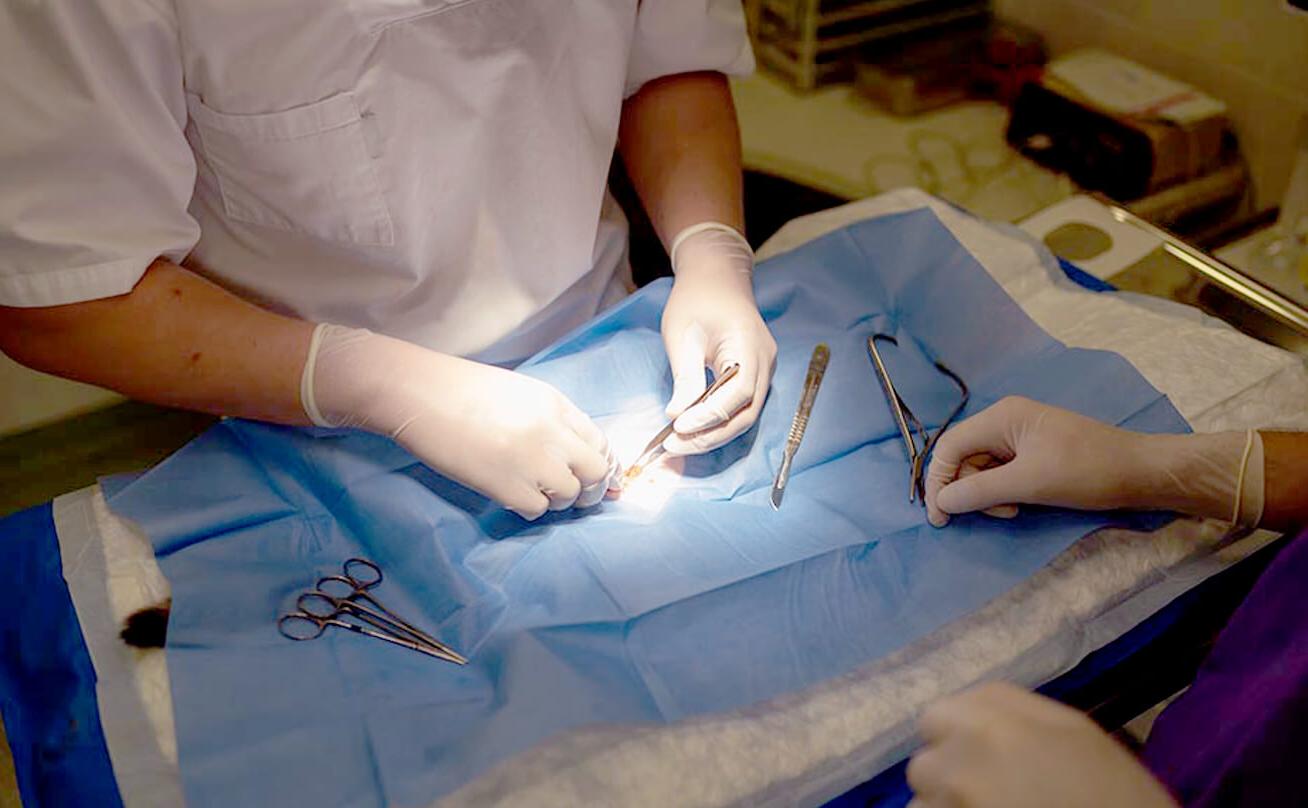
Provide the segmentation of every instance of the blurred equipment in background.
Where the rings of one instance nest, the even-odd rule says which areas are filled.
[[[990,25],[982,54],[973,66],[972,89],[975,94],[994,99],[1007,106],[1011,105],[1026,84],[1040,79],[1047,61],[1047,52],[1042,36],[1035,30],[1010,21],[996,20]]]
[[[1008,142],[1028,157],[1049,168],[1068,174],[1080,187],[1128,204],[1133,212],[1156,223],[1172,225],[1199,210],[1209,210],[1238,203],[1247,189],[1247,171],[1232,133],[1225,104],[1195,88],[1113,54],[1097,50],[1079,50],[1050,62],[1041,81],[1025,85],[1015,101],[1007,136]]]
[[[1030,29],[997,20],[982,19],[892,38],[864,49],[856,64],[856,87],[864,95],[892,114],[903,116],[914,115],[973,97],[992,98],[1010,105],[1024,84],[1039,80],[1045,60],[1043,40]]]
[[[1278,220],[1257,246],[1254,261],[1258,270],[1289,285],[1308,290],[1308,115],[1299,122],[1295,156],[1289,183],[1281,203]]]
[[[953,26],[982,23],[990,18],[990,3],[986,0],[745,0],[746,13],[757,58],[760,64],[782,77],[796,89],[807,92],[824,83],[853,79],[858,58],[872,44],[908,34],[935,31]]]
[[[1191,305],[1263,341],[1308,357],[1308,288],[1288,273],[1280,275],[1264,272],[1254,262],[1232,261],[1241,257],[1220,250],[1215,257],[1134,214],[1129,210],[1100,195],[1077,195],[1049,207],[1023,220],[1018,226],[1044,243],[1053,253],[1120,290],[1140,293]]]
[[[969,94],[971,66],[983,52],[988,26],[983,24],[940,32],[933,31],[929,36],[915,35],[886,42],[880,47],[869,48],[869,58],[857,60],[855,85],[859,92],[890,113],[901,116],[910,116],[964,100]]]

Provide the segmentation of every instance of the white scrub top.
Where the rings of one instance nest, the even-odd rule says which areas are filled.
[[[369,328],[443,351],[502,363],[521,359],[590,317],[614,290],[615,273],[625,262],[625,221],[605,190],[623,99],[652,78],[695,70],[746,72],[753,66],[739,0],[24,0],[0,3],[0,110],[0,306],[49,306],[127,293],[158,255],[181,262],[250,300],[307,319]]]

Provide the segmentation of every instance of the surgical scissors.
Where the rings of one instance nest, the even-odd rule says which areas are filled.
[[[890,334],[878,333],[867,338],[868,351],[882,385],[908,454],[910,465],[910,481],[909,502],[920,501],[925,505],[925,463],[940,437],[966,407],[970,397],[969,389],[960,377],[939,360],[933,360],[936,370],[947,377],[960,389],[960,400],[934,434],[929,432],[908,406],[896,389],[877,347],[879,341],[898,346],[898,340]],[[914,436],[914,431],[923,444],[919,449]]]
[[[450,647],[406,621],[384,606],[369,591],[381,583],[383,576],[380,566],[366,559],[352,557],[344,563],[342,574],[326,576],[319,579],[314,589],[301,594],[296,601],[297,610],[283,615],[278,620],[279,633],[290,639],[299,641],[319,638],[328,626],[342,628],[367,636],[379,639],[461,665],[466,664],[467,659]],[[368,625],[345,621],[344,616],[350,616]]]

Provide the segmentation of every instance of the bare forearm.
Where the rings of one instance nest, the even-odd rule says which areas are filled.
[[[137,400],[213,413],[292,424],[308,424],[299,400],[299,383],[314,325],[268,312],[233,295],[189,271],[161,259],[155,262],[129,295],[50,308],[26,309],[0,307],[0,350],[34,369],[114,389]]]
[[[738,126],[727,79],[719,73],[691,73],[667,77],[648,84],[624,103],[619,139],[619,150],[633,184],[665,245],[685,227],[707,221],[718,221],[743,231],[740,142]]]
[[[1262,526],[1276,530],[1308,527],[1308,434],[1298,433],[1262,432],[1265,459],[1264,464],[1265,498]]]

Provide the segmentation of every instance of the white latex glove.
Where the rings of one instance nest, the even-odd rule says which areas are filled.
[[[391,437],[434,470],[498,502],[527,519],[536,519],[548,510],[593,506],[602,498],[618,466],[603,432],[561,392],[545,382],[514,372],[444,354],[364,330],[320,324],[302,376],[301,399],[310,420],[321,426],[358,428]]]
[[[911,759],[906,777],[915,794],[909,808],[1098,808],[1102,806],[1130,806],[1134,808],[1173,808],[1176,804],[1161,784],[1126,750],[1083,714],[1053,701],[1007,684],[991,683],[942,700],[930,706],[921,717],[918,730],[926,745]]]
[[[1255,526],[1262,516],[1264,492],[1262,440],[1257,432],[1198,435],[1146,435],[1109,426],[1077,414],[1020,397],[1008,397],[945,432],[934,448],[926,480],[927,517],[936,527],[946,524],[950,514],[984,510],[994,516],[1012,517],[1021,503],[1093,510],[1124,508],[1166,510],[1224,519],[1246,526]]]
[[[749,429],[756,422],[767,395],[775,365],[776,345],[757,308],[752,285],[753,253],[742,235],[724,224],[707,223],[687,228],[674,239],[671,254],[675,278],[662,318],[662,333],[673,376],[675,389],[665,411],[675,420],[675,431],[663,444],[670,454],[699,454],[718,448]],[[710,366],[716,375],[732,364],[739,364],[737,376],[699,405],[686,409],[706,389],[705,368]]]

